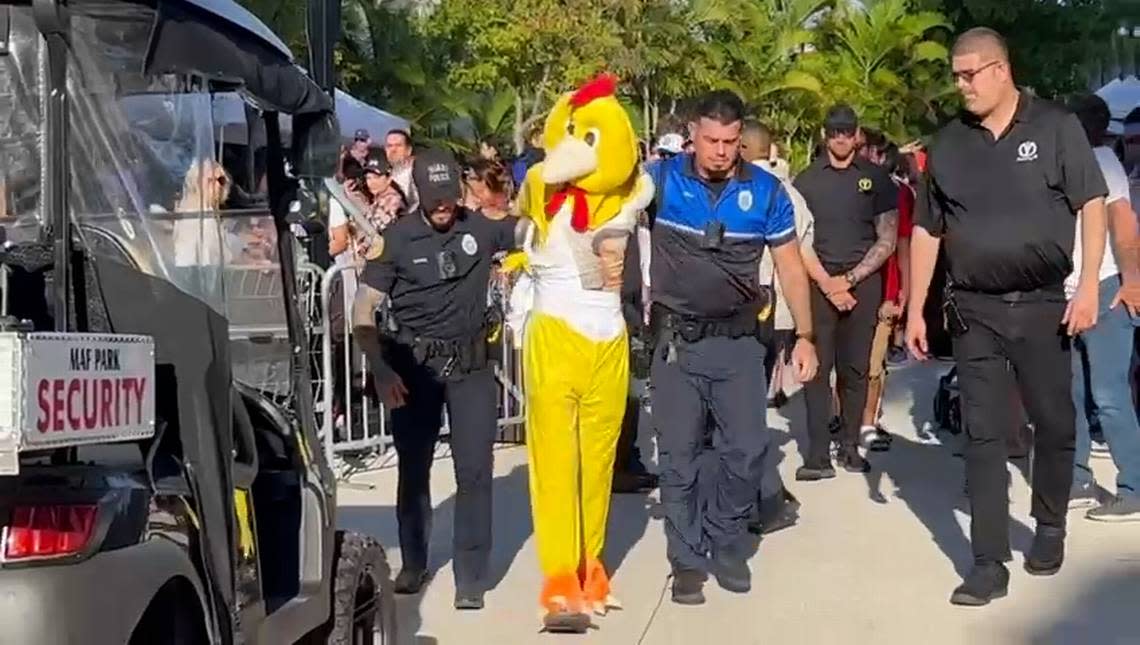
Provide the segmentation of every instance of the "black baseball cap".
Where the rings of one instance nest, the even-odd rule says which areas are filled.
[[[367,129],[360,128],[362,129],[357,129],[354,133],[354,140],[359,141],[366,141],[370,140],[370,135]]]
[[[826,132],[852,132],[858,128],[858,119],[856,113],[849,105],[843,104],[837,104],[830,109],[825,117],[824,128]]]
[[[385,157],[381,156],[379,157],[371,157],[363,164],[363,171],[365,174],[369,173],[381,175],[388,175],[391,171],[391,166]]]
[[[426,213],[432,213],[442,205],[448,203],[457,203],[462,196],[460,166],[453,155],[445,150],[429,149],[416,154],[413,164],[412,177],[418,194],[421,206]]]

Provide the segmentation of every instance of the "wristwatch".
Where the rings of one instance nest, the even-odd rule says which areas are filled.
[[[856,286],[857,282],[856,276],[853,271],[847,271],[844,276],[847,281],[852,287]]]
[[[804,340],[812,344],[816,343],[815,342],[815,334],[812,332],[798,332],[794,333],[797,340]]]

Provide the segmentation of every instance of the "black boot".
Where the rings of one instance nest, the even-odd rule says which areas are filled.
[[[1055,574],[1061,569],[1064,558],[1064,542],[1066,534],[1065,528],[1039,525],[1037,528],[1032,546],[1026,558],[1024,565],[1025,570],[1032,575],[1041,576],[1047,576]]]
[[[713,572],[717,582],[722,589],[734,593],[748,593],[751,588],[751,572],[746,560],[734,554],[716,554],[713,560]]]
[[[484,595],[482,591],[472,590],[461,590],[457,589],[455,594],[454,603],[454,607],[458,610],[480,610],[484,608]]]
[[[705,603],[705,597],[703,593],[703,585],[707,576],[702,572],[690,569],[682,569],[674,571],[672,586],[672,602],[683,605],[700,605]]]
[[[1009,572],[1003,564],[995,562],[988,562],[975,565],[962,584],[955,589],[950,599],[951,604],[966,606],[982,606],[988,604],[991,600],[1004,597],[1008,594]]]
[[[413,595],[419,593],[428,580],[428,573],[424,570],[403,568],[398,574],[394,582],[394,593],[404,595]]]

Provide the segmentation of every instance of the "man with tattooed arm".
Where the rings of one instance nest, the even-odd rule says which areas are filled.
[[[826,150],[794,182],[815,217],[814,253],[803,254],[808,273],[816,288],[812,290],[812,315],[820,367],[814,379],[805,385],[809,446],[805,463],[796,472],[797,481],[814,481],[836,476],[831,463],[829,421],[833,415],[829,378],[833,367],[836,371],[841,420],[839,464],[850,472],[869,472],[870,466],[858,451],[861,418],[866,400],[870,350],[883,293],[880,269],[895,250],[898,224],[897,189],[885,170],[857,155],[858,119],[850,106],[837,105],[828,112],[824,127]]]

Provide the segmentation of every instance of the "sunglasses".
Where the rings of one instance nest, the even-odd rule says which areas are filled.
[[[977,68],[972,70],[968,70],[952,71],[952,78],[954,82],[962,81],[968,84],[972,84],[976,76],[985,70],[998,64],[1001,61],[995,60],[984,64]]]
[[[844,127],[825,128],[825,133],[828,138],[841,137],[854,137],[858,128],[854,127]]]

